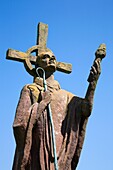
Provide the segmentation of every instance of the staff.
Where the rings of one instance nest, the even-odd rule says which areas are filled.
[[[52,118],[52,114],[50,104],[48,104],[49,117],[50,121],[49,119],[52,133],[52,140],[53,148],[54,160],[54,164],[55,170],[58,170],[57,156],[56,151],[56,143],[55,139],[54,126]],[[44,91],[47,91],[47,84],[45,78],[45,72],[43,68],[39,67],[36,69],[36,72],[37,74],[40,78],[39,71],[40,69],[43,73],[43,81]]]

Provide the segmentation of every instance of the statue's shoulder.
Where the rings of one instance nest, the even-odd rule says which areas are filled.
[[[64,92],[67,96],[67,97],[71,98],[75,96],[75,95],[68,91],[63,89],[60,89],[63,94]]]
[[[30,91],[34,94],[37,93],[35,94],[39,93],[40,90],[39,89],[37,85],[35,84],[37,83],[33,83],[31,84],[27,84],[23,87],[22,91]]]
[[[37,87],[35,83],[31,83],[33,84],[27,84],[21,89],[24,90],[37,90]]]
[[[28,84],[26,85],[28,89],[32,90],[33,91],[37,91],[38,89],[35,83],[31,83],[33,84]]]
[[[42,88],[41,86],[36,84],[37,83],[31,83],[33,84],[29,84],[28,83],[27,88],[31,90],[30,91],[34,92],[38,92],[38,93],[43,90],[43,86]]]
[[[65,93],[67,96],[67,100],[69,103],[72,102],[76,103],[81,104],[81,101],[82,103],[84,99],[82,97],[78,97],[78,96],[70,92],[63,89],[61,89],[61,92]]]
[[[28,84],[24,86],[24,90],[25,90],[29,91],[33,98],[33,101],[37,101],[39,96],[40,91],[39,88],[38,88],[36,83],[31,83],[33,84]]]

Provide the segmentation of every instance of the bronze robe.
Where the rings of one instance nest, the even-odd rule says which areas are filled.
[[[36,78],[33,84],[25,86],[22,90],[16,112],[16,114],[13,126],[16,143],[16,148],[14,162],[13,166],[13,170],[54,170],[54,159],[52,147],[51,135],[51,131],[49,122],[49,118],[47,108],[47,103],[42,109],[39,109],[42,101],[40,96],[44,89],[43,86],[42,79],[38,79]],[[87,117],[91,114],[88,111],[88,104],[85,99],[79,98],[68,92],[64,90],[60,89],[59,83],[54,80],[51,84],[47,84],[48,88],[48,91],[50,91],[52,98],[50,104],[52,112],[52,116],[54,125],[56,143],[56,147],[58,163],[59,170],[75,170],[78,162],[83,143],[85,134],[85,125],[84,120],[87,121]]]

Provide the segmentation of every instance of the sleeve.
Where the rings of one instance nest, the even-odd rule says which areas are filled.
[[[13,125],[14,134],[17,146],[18,145],[22,145],[24,141],[25,133],[27,125],[27,123],[29,119],[30,114],[29,110],[32,104],[31,96],[30,91],[30,90],[27,86],[27,85],[25,86],[24,87],[21,92],[20,98],[17,106],[16,113]]]
[[[90,101],[89,103],[87,99],[82,99],[81,108],[81,110],[82,116],[87,117],[89,117],[91,115],[92,107],[93,107],[90,103]]]
[[[74,104],[77,112],[77,114],[78,114],[84,117],[89,117],[91,113],[92,109],[92,106],[89,101],[85,98],[78,97],[70,93],[69,93],[68,97],[69,99],[68,100],[69,106],[74,107]],[[73,106],[72,104],[73,102]]]

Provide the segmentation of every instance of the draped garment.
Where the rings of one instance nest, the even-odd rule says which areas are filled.
[[[42,80],[40,79],[36,79],[33,84],[28,84],[22,89],[20,97],[16,111],[15,119],[13,124],[14,134],[16,142],[16,148],[13,166],[13,170],[54,170],[54,158],[52,146],[51,134],[51,130],[49,120],[47,105],[46,100],[43,105],[42,95],[44,90]],[[86,125],[87,124],[83,122],[86,121],[86,123],[89,115],[88,110],[88,104],[84,99],[77,97],[71,93],[61,89],[59,83],[54,80],[51,84],[47,84],[48,90],[51,94],[51,99],[50,104],[52,112],[52,116],[53,120],[55,133],[56,147],[57,157],[59,170],[75,170],[79,159],[84,140]]]

